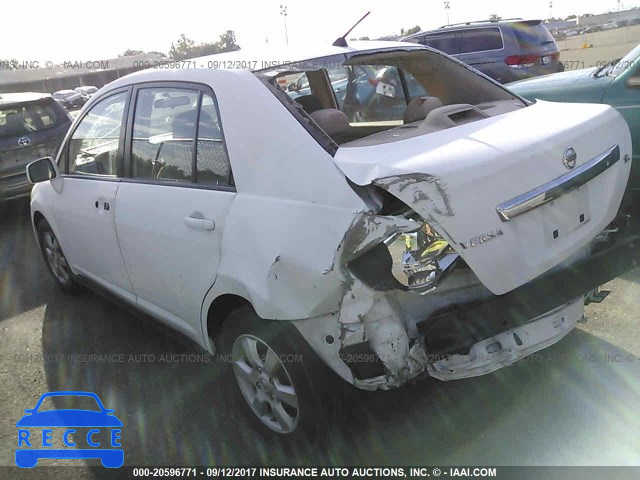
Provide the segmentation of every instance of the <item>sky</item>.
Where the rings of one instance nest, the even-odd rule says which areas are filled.
[[[352,33],[350,37],[368,36],[372,38],[393,34],[417,25],[423,29],[436,28],[448,22],[443,0],[326,0],[318,1],[288,0],[233,0],[229,2],[185,0],[174,3],[144,0],[111,0],[107,2],[88,2],[57,0],[32,0],[28,3],[6,0],[3,6],[3,38],[13,40],[1,42],[0,59],[15,58],[21,61],[51,61],[55,63],[110,59],[128,49],[167,52],[174,41],[183,33],[197,42],[214,42],[227,30],[234,30],[238,44],[243,48],[285,44],[285,18],[281,13],[281,5],[286,6],[287,12],[286,20],[289,44],[330,44],[368,11],[372,13]],[[449,0],[449,18],[451,23],[486,19],[494,13],[502,17],[549,18],[549,0],[531,0],[524,2],[501,0]],[[618,10],[618,0],[552,0],[552,16],[563,18],[571,14],[600,13]],[[640,6],[640,0],[620,1],[620,9]]]

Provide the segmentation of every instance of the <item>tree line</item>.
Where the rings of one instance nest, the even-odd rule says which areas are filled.
[[[125,50],[119,57],[130,56],[134,56],[146,54],[153,54],[161,56],[167,56],[173,60],[181,60],[231,51],[239,50],[240,48],[236,41],[235,32],[232,30],[228,30],[220,36],[218,42],[202,43],[197,43],[182,33],[175,42],[172,42],[168,54],[156,51],[150,51],[146,52],[142,50],[130,49]],[[0,70],[18,70],[22,64],[18,59],[13,58],[11,59],[0,59]]]

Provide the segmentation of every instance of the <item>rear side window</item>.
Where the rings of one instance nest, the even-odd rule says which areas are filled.
[[[195,89],[165,87],[141,88],[137,95],[131,153],[131,177],[186,184],[193,183],[227,186],[231,184],[231,171],[219,122],[217,106],[212,96]]]
[[[423,36],[418,42],[422,44],[436,49],[448,54],[453,54],[457,49],[454,44],[455,34],[457,32],[444,32],[440,33]]]
[[[23,104],[0,107],[0,138],[14,137],[31,134],[31,133],[46,130],[60,125],[64,120],[64,116],[59,113],[55,107],[53,99],[46,99],[38,102],[31,102]]]
[[[513,32],[519,47],[524,49],[531,48],[535,48],[555,42],[551,34],[541,22],[514,22],[512,24]]]
[[[425,36],[421,43],[425,45],[430,46],[451,55],[494,50],[498,50],[504,47],[501,33],[499,27],[487,27],[485,28],[477,28],[439,33]]]

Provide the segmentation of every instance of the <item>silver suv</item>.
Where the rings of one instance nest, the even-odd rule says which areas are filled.
[[[0,200],[28,196],[33,186],[28,182],[25,172],[25,168],[28,163],[38,158],[55,154],[71,123],[71,119],[65,109],[56,102],[50,94],[36,93],[12,93],[0,95]]]
[[[534,76],[558,72],[564,70],[559,60],[559,49],[554,39],[541,20],[532,20],[512,19],[514,20],[471,22],[442,27],[436,30],[418,32],[402,39],[404,41],[430,46],[450,55],[471,66],[501,83],[506,83]]]

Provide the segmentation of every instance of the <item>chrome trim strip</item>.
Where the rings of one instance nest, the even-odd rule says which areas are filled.
[[[556,178],[545,184],[502,203],[496,207],[497,214],[503,222],[507,222],[516,217],[543,205],[548,202],[559,198],[569,192],[585,184],[606,170],[620,160],[620,146],[615,145],[596,157],[577,167],[569,173]]]

